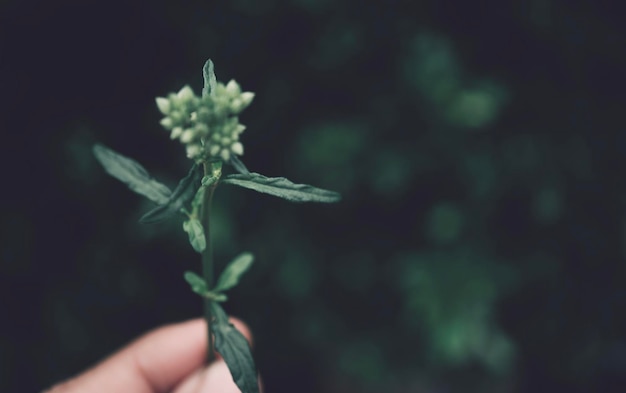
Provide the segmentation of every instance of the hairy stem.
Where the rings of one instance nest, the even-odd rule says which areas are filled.
[[[213,253],[210,232],[210,222],[211,206],[213,194],[217,185],[215,181],[205,192],[200,212],[200,219],[203,226],[206,243],[206,247],[202,253],[202,257],[203,277],[208,288],[213,288]],[[208,332],[207,364],[211,362],[215,359],[215,353],[212,327],[213,317],[211,307],[212,299],[204,298],[204,316],[207,323]],[[215,174],[217,168],[211,163],[204,163],[203,166],[205,176],[211,176]]]

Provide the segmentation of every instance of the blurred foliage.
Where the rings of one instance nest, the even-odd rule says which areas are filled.
[[[625,188],[621,172],[626,145],[622,123],[625,37],[619,12],[608,2],[525,1],[476,3],[424,1],[236,1],[228,2],[153,2],[149,8],[138,2],[71,3],[0,3],[0,73],[5,94],[0,126],[11,139],[0,158],[6,183],[18,191],[3,195],[1,236],[0,293],[7,304],[0,351],[0,391],[34,391],[79,371],[156,325],[199,316],[202,306],[182,278],[183,270],[197,270],[199,261],[176,220],[149,227],[136,222],[151,206],[99,170],[90,152],[96,140],[139,160],[156,177],[172,187],[188,168],[182,149],[160,130],[153,98],[189,83],[199,91],[203,61],[213,58],[219,80],[234,78],[257,97],[244,117],[245,162],[251,170],[340,191],[345,199],[337,206],[296,205],[225,186],[216,193],[213,235],[219,269],[241,250],[255,253],[255,265],[229,297],[225,310],[246,320],[255,332],[256,356],[268,391],[336,392],[523,391],[619,391],[626,381],[625,258],[626,252]]]

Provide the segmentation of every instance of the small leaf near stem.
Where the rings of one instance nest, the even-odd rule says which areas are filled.
[[[188,282],[192,290],[197,293],[202,294],[208,291],[208,288],[203,278],[199,276],[193,272],[187,271],[184,275],[185,280]]]
[[[184,207],[194,196],[200,186],[202,177],[201,170],[198,165],[194,164],[186,176],[178,182],[179,183],[167,201],[159,206],[143,215],[140,220],[141,223],[152,223],[160,221],[180,212]]]
[[[190,243],[196,252],[202,253],[206,247],[206,241],[203,227],[199,220],[192,216],[189,220],[183,222],[183,229],[188,235]]]
[[[242,253],[233,260],[224,270],[221,274],[213,291],[220,292],[231,288],[238,284],[240,278],[250,267],[254,259],[253,255],[249,253]]]

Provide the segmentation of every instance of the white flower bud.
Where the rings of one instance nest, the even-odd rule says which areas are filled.
[[[176,123],[177,125],[182,123],[186,121],[186,116],[182,111],[178,110],[172,110],[169,115],[175,125]]]
[[[201,153],[201,146],[197,144],[191,144],[186,146],[187,157],[190,158],[194,158],[200,155]]]
[[[209,152],[211,156],[215,156],[219,153],[220,149],[220,146],[216,145],[212,145],[210,148]]]
[[[183,128],[181,127],[174,127],[172,130],[170,137],[171,139],[175,139],[181,136],[183,132]]]
[[[246,128],[246,126],[242,124],[237,124],[234,131],[232,133],[237,135],[243,132]]]
[[[231,79],[226,86],[226,91],[230,97],[234,97],[240,94],[241,90],[240,87],[237,82],[233,79]]]
[[[168,94],[167,98],[159,97],[155,99],[158,110],[166,116],[160,121],[163,127],[171,131],[170,139],[179,139],[182,144],[186,145],[187,156],[199,162],[211,157],[227,161],[234,155],[242,155],[244,150],[243,145],[239,141],[241,133],[247,128],[239,123],[238,114],[251,104],[255,94],[251,92],[242,92],[239,84],[234,80],[230,80],[227,84],[217,83],[212,90],[212,94],[204,97],[197,97],[191,87],[187,85],[183,86],[178,92]]]
[[[242,155],[243,153],[243,146],[240,142],[236,142],[231,145],[231,150],[234,154],[238,155]]]
[[[161,113],[165,115],[167,115],[171,109],[171,105],[170,101],[166,98],[162,97],[158,97],[157,96],[156,101],[157,106]]]
[[[250,105],[255,95],[253,92],[243,92],[242,94],[241,92],[240,98],[243,103],[244,108]]]
[[[169,130],[170,129],[174,126],[174,124],[173,120],[169,117],[164,117],[160,122],[160,123],[164,128]]]
[[[194,129],[197,135],[203,137],[209,134],[209,128],[206,124],[202,123],[197,123],[194,127]]]
[[[238,98],[235,98],[231,101],[230,106],[230,111],[235,114],[239,114],[244,108],[242,100]]]
[[[192,129],[186,129],[182,134],[180,138],[181,142],[183,143],[187,143],[191,142],[194,138],[194,133]]]
[[[187,85],[186,85],[177,93],[177,97],[182,101],[180,102],[185,102],[191,100],[195,95],[192,89]]]

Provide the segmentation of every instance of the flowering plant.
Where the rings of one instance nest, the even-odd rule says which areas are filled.
[[[249,269],[254,259],[252,253],[243,253],[233,259],[215,281],[210,231],[211,203],[214,192],[219,184],[230,184],[277,196],[295,202],[313,202],[330,203],[340,201],[339,193],[301,184],[295,184],[284,178],[271,178],[249,171],[239,158],[245,151],[239,137],[245,128],[239,121],[238,115],[253,101],[254,93],[242,92],[238,83],[232,80],[225,85],[217,82],[212,61],[208,60],[203,67],[204,85],[201,96],[197,96],[190,86],[184,86],[179,92],[156,98],[157,109],[165,116],[160,123],[170,134],[171,139],[179,139],[185,146],[187,157],[194,161],[190,170],[173,191],[152,178],[140,164],[102,145],[95,145],[93,149],[95,156],[109,174],[127,184],[129,188],[159,205],[142,216],[139,222],[152,223],[177,215],[184,216],[183,229],[188,235],[190,244],[202,257],[202,276],[192,272],[185,272],[184,277],[193,291],[204,298],[204,314],[208,329],[207,362],[213,361],[216,351],[223,357],[237,385],[243,393],[258,392],[256,369],[247,341],[228,321],[226,314],[220,304],[228,299],[224,292],[237,285],[242,274]],[[224,163],[230,165],[237,173],[227,175],[223,174]]]

